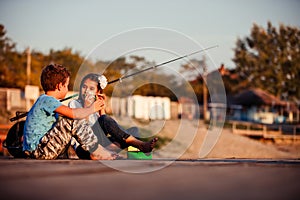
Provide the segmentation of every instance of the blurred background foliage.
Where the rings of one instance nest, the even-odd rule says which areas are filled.
[[[299,102],[300,96],[300,89],[299,85],[300,75],[300,28],[287,26],[280,24],[278,28],[274,27],[269,21],[266,28],[264,28],[256,24],[251,28],[250,35],[243,38],[238,38],[233,50],[235,55],[232,59],[237,67],[231,69],[227,69],[227,73],[222,74],[224,85],[227,93],[235,94],[241,90],[256,87],[267,91],[282,99]],[[103,61],[99,60],[95,62],[86,59],[78,52],[66,47],[61,50],[55,50],[51,49],[45,54],[35,50],[31,51],[31,71],[30,84],[40,86],[40,74],[43,67],[51,63],[58,63],[68,68],[71,72],[70,89],[78,90],[77,82],[86,74],[92,72],[103,73],[110,81],[121,77],[125,74],[129,74],[142,69],[140,66],[148,67],[156,64],[148,61],[143,57],[135,56],[131,56],[130,59],[123,57],[117,59],[113,61]],[[26,69],[27,61],[27,52],[17,52],[16,45],[11,39],[6,36],[6,30],[4,26],[0,24],[0,87],[9,88],[18,88],[23,89],[27,83]],[[149,73],[143,73],[127,80],[125,85],[113,95],[124,96],[128,95],[126,87],[135,88],[134,93],[146,96],[166,96],[176,100],[174,93],[163,85],[171,85],[178,88],[186,86],[180,84],[172,74],[163,73],[158,70],[154,70]],[[198,98],[199,104],[202,101],[203,75],[198,73],[189,81]],[[111,96],[114,91],[115,84],[110,84],[106,90],[106,95]],[[186,63],[181,66],[181,72],[192,70]],[[200,65],[205,65],[205,59],[199,61]],[[182,94],[187,96],[190,94]]]

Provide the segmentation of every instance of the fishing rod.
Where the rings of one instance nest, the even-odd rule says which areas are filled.
[[[125,79],[150,70],[155,69],[162,66],[176,61],[187,57],[204,51],[214,48],[218,47],[218,45],[214,45],[214,46],[209,47],[193,52],[189,54],[187,54],[183,56],[178,57],[168,61],[166,61],[162,63],[149,67],[139,71],[135,72],[131,74],[125,75],[121,77],[114,80],[108,82],[107,84],[111,84],[119,81],[120,82]],[[10,121],[15,121],[26,116],[27,116],[28,112],[23,113],[17,112],[15,117],[11,118]],[[62,102],[73,98],[79,95],[80,94],[75,94],[60,100],[60,102]]]
[[[125,75],[121,77],[114,80],[108,82],[107,84],[111,84],[117,82],[121,82],[125,79],[150,70],[155,69],[162,66],[173,62],[184,58],[201,52],[214,48],[218,47],[218,45],[213,45],[215,46],[208,47],[204,49],[196,51],[186,55],[175,58],[171,60],[167,61],[164,62],[147,68],[133,73],[131,74]],[[63,101],[68,100],[75,97],[79,95],[80,94],[75,94],[60,100]]]
[[[173,62],[184,58],[190,56],[204,51],[207,50],[218,47],[218,45],[214,45],[216,46],[213,46],[200,50],[194,52],[183,56],[178,57],[174,59],[161,63],[150,67],[136,72],[128,75],[126,75],[120,78],[116,79],[112,81],[109,81],[108,84],[114,83],[120,81],[118,82],[122,82],[122,80],[136,75],[144,72],[147,71],[158,68],[159,67]]]

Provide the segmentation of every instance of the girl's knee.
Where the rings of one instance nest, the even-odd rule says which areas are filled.
[[[107,115],[101,115],[98,120],[100,124],[104,125],[104,124],[108,125],[109,124],[110,125],[115,124],[113,125],[117,124],[115,120],[109,116]]]
[[[137,127],[132,127],[128,129],[127,128],[126,132],[131,135],[135,137],[140,137],[139,130]]]
[[[101,115],[98,119],[99,122],[103,122],[109,120],[109,116],[105,115]]]

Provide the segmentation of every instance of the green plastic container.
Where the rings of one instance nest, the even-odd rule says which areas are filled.
[[[127,157],[128,159],[141,160],[151,160],[152,158],[152,152],[150,153],[145,154],[145,153],[138,151],[128,151],[127,153]]]

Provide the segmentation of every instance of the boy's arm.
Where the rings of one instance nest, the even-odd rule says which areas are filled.
[[[104,105],[104,103],[100,100],[96,100],[92,105],[86,108],[71,108],[67,106],[63,105],[60,106],[54,111],[61,115],[69,118],[76,119],[82,119],[88,116],[93,113],[98,111],[101,110]]]

